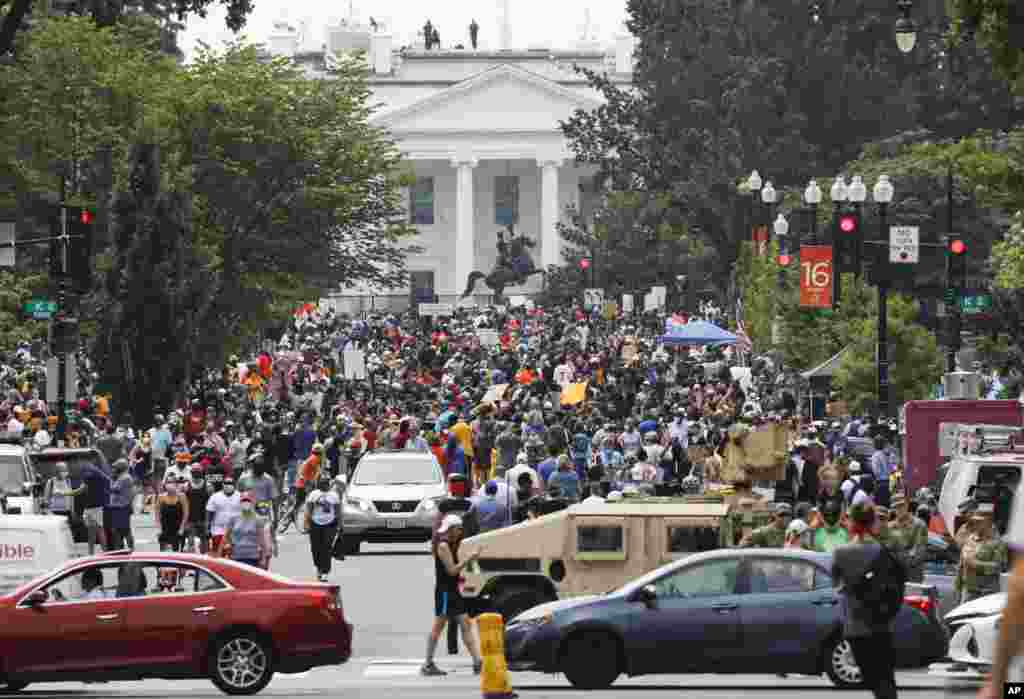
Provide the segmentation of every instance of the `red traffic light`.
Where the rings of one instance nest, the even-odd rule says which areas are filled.
[[[963,241],[958,239],[951,242],[949,246],[949,250],[955,255],[960,255],[966,252],[966,246]]]
[[[842,232],[847,233],[851,233],[855,231],[857,227],[857,225],[855,217],[847,215],[840,218],[839,226]]]
[[[778,264],[781,266],[788,266],[791,260],[790,255],[786,254],[780,254],[778,257]]]
[[[589,259],[581,259],[579,263],[580,268],[584,270],[588,269],[590,265],[590,263]]]
[[[91,211],[87,210],[82,210],[80,213],[79,219],[82,224],[91,224],[94,220],[95,216]]]

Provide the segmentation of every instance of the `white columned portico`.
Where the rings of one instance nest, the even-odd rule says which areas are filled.
[[[456,171],[456,229],[455,252],[455,275],[456,293],[461,293],[469,275],[473,271],[475,247],[474,214],[474,189],[473,172],[478,163],[477,158],[453,158],[451,162]]]
[[[549,266],[561,264],[561,258],[557,225],[559,217],[559,169],[562,164],[562,159],[537,159],[541,172],[541,224],[542,258],[545,271]]]

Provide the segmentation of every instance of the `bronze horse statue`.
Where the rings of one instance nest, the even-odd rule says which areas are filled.
[[[501,230],[498,234],[499,259],[495,268],[489,275],[475,270],[468,277],[466,289],[461,298],[466,298],[472,293],[478,281],[483,280],[485,284],[496,296],[501,297],[506,287],[522,284],[530,277],[544,272],[537,269],[527,250],[536,246],[536,242],[524,235],[513,237],[507,243]],[[512,229],[510,225],[508,234],[512,235]]]

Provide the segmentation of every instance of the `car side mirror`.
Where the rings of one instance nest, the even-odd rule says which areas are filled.
[[[657,592],[655,586],[648,584],[637,590],[634,596],[635,601],[642,602],[648,609],[655,607],[657,599]]]
[[[29,594],[25,600],[28,605],[32,607],[40,606],[48,601],[49,597],[48,593],[44,590],[36,590]]]

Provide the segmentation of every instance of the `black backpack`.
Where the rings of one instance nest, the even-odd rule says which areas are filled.
[[[854,585],[851,592],[865,607],[874,624],[886,624],[896,617],[903,603],[907,578],[907,572],[901,561],[884,545],[879,544],[880,550],[865,572]]]

